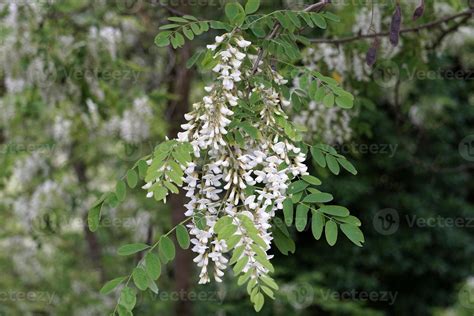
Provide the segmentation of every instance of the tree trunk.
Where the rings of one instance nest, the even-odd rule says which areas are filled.
[[[102,251],[101,246],[98,240],[96,235],[89,230],[87,222],[87,213],[83,220],[83,228],[86,242],[88,247],[89,257],[92,262],[94,266],[99,272],[101,283],[105,282],[105,272],[101,263]],[[85,190],[87,191],[86,187],[87,183],[86,170],[86,164],[82,161],[76,161],[73,165],[77,178],[80,184],[83,185]]]

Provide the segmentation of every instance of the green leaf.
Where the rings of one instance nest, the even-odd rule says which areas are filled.
[[[245,9],[246,14],[252,14],[259,10],[260,4],[260,0],[248,0],[246,4]]]
[[[278,12],[274,15],[280,23],[284,29],[286,29],[293,33],[294,30],[294,26],[290,19],[284,14],[281,12],[276,11]]]
[[[244,256],[238,260],[236,264],[233,269],[235,275],[237,275],[241,273],[243,269],[246,265],[248,262],[249,258],[248,256]]]
[[[237,226],[233,225],[229,225],[220,230],[219,234],[219,238],[222,239],[226,240],[235,234],[237,230]]]
[[[158,286],[156,284],[153,280],[149,280],[149,284],[148,286],[153,293],[158,294],[159,292]]]
[[[308,182],[299,180],[300,181],[298,181],[291,183],[287,191],[288,194],[293,194],[298,193],[304,190],[309,186]]]
[[[326,222],[325,229],[325,233],[326,239],[328,243],[330,246],[334,246],[336,243],[338,235],[338,229],[337,225],[334,221],[330,220]]]
[[[199,21],[197,18],[191,15],[184,15],[183,18],[190,20]]]
[[[312,13],[311,16],[312,19],[316,25],[317,26],[322,29],[326,29],[327,25],[327,22],[326,22],[324,17],[320,14],[316,13]]]
[[[262,275],[261,278],[261,280],[271,288],[276,291],[279,289],[279,288],[275,281],[270,277],[266,275]]]
[[[193,31],[192,31],[188,28],[187,27],[183,27],[182,31],[183,33],[189,40],[193,40],[194,39],[194,35]]]
[[[293,203],[291,199],[289,198],[287,198],[283,203],[283,207],[284,219],[287,226],[291,226],[293,222],[293,214],[294,216],[293,209]]]
[[[126,185],[123,181],[119,181],[116,185],[116,188],[115,193],[117,197],[117,199],[121,202],[123,202],[125,200],[126,194]]]
[[[139,174],[140,178],[144,179],[146,175],[148,169],[148,165],[147,165],[146,161],[142,160],[140,160],[137,165],[138,165]]]
[[[129,170],[126,175],[128,186],[133,189],[134,188],[135,188],[138,183],[138,177],[137,173],[133,170]]]
[[[312,221],[312,232],[315,239],[318,240],[321,238],[325,222],[325,219],[323,215],[318,212],[313,212]]]
[[[340,172],[340,168],[338,162],[335,157],[327,153],[326,158],[327,165],[329,169],[333,174],[338,175]]]
[[[133,288],[125,287],[122,291],[119,300],[119,304],[125,308],[129,311],[133,310],[135,306],[136,302],[136,292]]]
[[[111,192],[108,196],[105,201],[110,207],[114,208],[118,206],[119,204],[119,200],[117,198],[116,194]]]
[[[150,246],[146,244],[142,243],[136,243],[132,244],[129,244],[122,246],[118,249],[117,253],[122,256],[126,256],[131,255],[149,248]]]
[[[101,210],[102,204],[99,204],[90,210],[88,214],[88,226],[91,232],[95,232],[98,230],[101,216]]]
[[[164,180],[163,183],[166,188],[170,191],[175,194],[178,194],[179,193],[179,189],[175,185],[168,181]]]
[[[287,255],[290,253],[288,252],[294,253],[295,251],[295,244],[293,240],[288,236],[279,228],[274,228],[273,231],[274,243],[278,249],[282,254]]]
[[[364,236],[362,232],[358,227],[348,224],[341,224],[340,226],[341,230],[347,237],[350,240],[355,244],[360,247],[362,247],[362,242],[364,242]]]
[[[261,288],[265,294],[268,294],[266,295],[273,299],[275,299],[273,291],[268,287],[266,286],[261,286]]]
[[[148,287],[148,278],[146,273],[144,269],[140,267],[136,267],[138,268],[135,268],[132,274],[132,277],[134,282],[138,289],[145,291]]]
[[[162,236],[160,239],[159,246],[159,250],[164,256],[166,258],[170,261],[174,259],[176,252],[174,244],[170,238],[166,236]]]
[[[192,31],[195,35],[199,35],[203,33],[203,32],[200,27],[198,22],[194,23],[190,24],[190,26]]]
[[[298,203],[298,201],[299,203],[302,197],[304,192],[298,192],[300,193],[293,194],[291,198],[293,203],[294,204]]]
[[[255,140],[257,140],[260,138],[260,134],[259,130],[247,122],[243,122],[238,125],[245,131],[245,132]]]
[[[303,199],[303,202],[308,203],[325,203],[329,202],[333,200],[333,196],[331,194],[322,192],[318,192],[320,193],[314,193],[307,196]]]
[[[167,188],[162,186],[157,185],[154,189],[153,192],[154,197],[156,201],[160,201],[164,199],[167,196],[168,192]]]
[[[176,235],[178,243],[182,249],[188,249],[190,245],[190,238],[187,229],[182,225],[178,225],[176,228]]]
[[[336,15],[330,12],[326,12],[322,14],[324,15],[326,19],[336,22],[340,22],[340,20],[339,16]]]
[[[322,212],[326,214],[331,215],[342,217],[346,217],[350,215],[350,213],[348,209],[342,206],[334,205],[324,205],[319,208],[319,210]]]
[[[230,2],[232,3],[228,3],[225,7],[225,13],[231,24],[239,26],[244,22],[246,16],[244,8],[239,4],[241,3],[234,2]]]
[[[314,96],[314,100],[319,103],[322,102],[325,96],[325,89],[322,87],[320,87],[316,92]]]
[[[321,180],[320,180],[316,177],[310,175],[306,175],[301,178],[308,183],[313,185],[317,185],[317,186],[322,184]]]
[[[311,153],[315,162],[323,168],[327,167],[326,166],[326,161],[323,154],[321,150],[315,147],[311,147]]]
[[[259,312],[262,308],[263,307],[265,298],[264,297],[262,293],[258,293],[255,295],[254,302],[254,307],[256,312]]]
[[[295,12],[291,11],[287,11],[286,14],[286,15],[290,20],[295,27],[297,28],[301,28],[302,25],[298,17]]]
[[[309,27],[312,28],[314,27],[314,24],[311,18],[309,13],[303,12],[304,13],[300,13],[300,15],[304,20]]]
[[[360,220],[356,217],[351,215],[350,216],[344,217],[333,217],[340,222],[346,223],[349,224],[356,226],[361,226],[362,224]]]
[[[200,20],[199,25],[201,32],[207,32],[209,29],[209,23],[205,21],[201,21]]]
[[[307,216],[309,209],[308,205],[300,204],[297,206],[296,213],[295,225],[298,232],[302,232],[305,228],[307,224]]]
[[[229,262],[231,265],[235,263],[239,260],[243,253],[245,249],[245,245],[242,245],[234,249],[232,256]]]
[[[177,28],[181,26],[178,24],[171,23],[173,24],[168,24],[164,25],[159,28],[161,30],[167,30]]]
[[[349,97],[350,96],[342,95],[344,96],[340,96],[336,97],[336,101],[335,99],[337,105],[342,108],[349,109],[353,107],[354,103],[353,98]]]
[[[101,289],[100,292],[102,295],[106,295],[113,291],[115,288],[127,279],[127,277],[120,277],[109,281],[106,283],[104,285]]]
[[[117,307],[117,310],[118,316],[133,316],[133,314],[131,310],[129,310],[123,306],[119,304]]]
[[[183,35],[180,34],[182,33],[175,33],[175,37],[178,48],[179,47],[183,46],[185,42],[185,40],[183,36]]]
[[[145,263],[146,271],[151,280],[157,280],[161,274],[161,263],[159,259],[159,256],[151,252],[146,255],[145,259]]]
[[[186,66],[188,69],[192,68],[196,62],[198,62],[201,58],[202,57],[204,52],[201,50],[197,52],[187,61]]]
[[[341,158],[337,158],[337,160],[342,167],[349,172],[354,175],[358,175],[356,174],[358,173],[356,169],[353,165],[353,164],[348,161],[347,159]]]
[[[229,25],[220,21],[212,21],[210,22],[210,26],[212,29],[219,30],[226,30],[228,31],[232,28]]]
[[[170,39],[169,37],[172,32],[170,31],[163,31],[165,32],[161,32],[155,37],[154,42],[158,47],[165,47],[169,45],[170,43]]]
[[[220,218],[219,219],[214,226],[214,231],[219,234],[221,230],[230,225],[232,224],[232,218],[229,216],[224,216]]]
[[[232,236],[228,239],[226,241],[227,246],[229,251],[235,247],[241,239],[243,237],[240,235],[236,235]]]
[[[323,102],[324,106],[328,107],[329,108],[334,106],[335,98],[334,94],[330,92],[323,98]]]

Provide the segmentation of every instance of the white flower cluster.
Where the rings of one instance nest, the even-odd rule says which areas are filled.
[[[16,161],[10,179],[9,188],[22,187],[28,185],[38,174],[45,175],[48,171],[49,167],[44,157],[37,152],[33,152],[30,156],[28,156],[23,159]]]
[[[48,259],[54,256],[56,252],[56,248],[50,243],[45,243],[41,246],[30,236],[24,236],[18,235],[10,238],[5,238],[0,241],[0,249],[2,254],[8,254],[7,260],[11,260],[14,272],[16,273],[18,279],[29,284],[33,284],[41,281],[51,276],[53,272],[54,265],[47,264]]]
[[[61,116],[56,116],[54,122],[52,129],[52,133],[54,140],[62,144],[69,144],[71,140],[71,135],[72,121]]]
[[[35,189],[31,197],[23,196],[15,200],[13,204],[13,209],[15,214],[22,224],[24,229],[28,231],[35,229],[34,224],[40,224],[43,215],[46,214],[56,207],[63,206],[63,204],[66,199],[64,192],[59,184],[51,180],[47,180],[35,188]]]
[[[371,32],[381,32],[382,21],[381,14],[379,7],[375,6],[372,8],[364,7],[359,11],[357,13],[355,17],[355,22],[352,27],[352,32],[355,34],[367,34]],[[374,30],[370,29],[371,25],[370,25],[372,20],[372,26]]]
[[[177,136],[180,141],[192,143],[196,160],[188,165],[185,171],[185,189],[190,200],[186,205],[186,216],[194,216],[201,219],[200,223],[194,222],[188,225],[192,237],[193,251],[198,254],[194,260],[201,269],[199,283],[209,283],[211,278],[208,269],[211,262],[214,267],[213,278],[220,283],[229,260],[222,254],[228,250],[225,241],[217,238],[214,227],[219,218],[225,215],[230,216],[238,229],[235,235],[242,235],[236,247],[244,246],[245,250],[241,255],[249,258],[243,272],[253,269],[252,279],[268,272],[255,258],[256,254],[252,247],[255,243],[237,215],[244,215],[252,221],[259,236],[266,244],[264,251],[269,250],[272,237],[269,229],[276,210],[282,209],[288,186],[294,177],[306,173],[308,168],[302,163],[307,159],[299,148],[273,134],[266,138],[257,141],[246,136],[244,148],[229,144],[226,140],[228,126],[234,113],[231,109],[238,104],[238,100],[245,97],[248,86],[238,87],[244,75],[249,77],[252,66],[251,57],[245,53],[251,43],[241,38],[226,34],[216,38],[216,44],[207,46],[212,51],[216,51],[215,57],[220,61],[213,70],[218,76],[218,83],[205,89],[208,94],[201,102],[194,104],[193,111],[185,116],[188,123],[182,126],[184,131]],[[274,89],[261,86],[249,90],[261,94],[265,107],[260,113],[262,120],[255,127],[262,131],[270,131],[278,129],[273,114],[284,115],[281,106],[286,103]],[[274,79],[277,84],[284,84],[288,82],[274,72]]]
[[[310,69],[314,70],[318,69],[318,64],[322,59],[329,69],[333,71],[337,71],[339,75],[345,74],[347,70],[345,53],[342,47],[338,47],[330,44],[322,43],[316,48],[310,48],[305,51],[303,57],[303,61]]]
[[[152,131],[152,122],[154,114],[155,114],[150,101],[148,97],[145,96],[134,99],[132,107],[124,111],[122,115],[116,115],[110,118],[106,123],[102,131],[103,134],[107,136],[116,135],[129,144],[139,144],[149,139]]]
[[[93,51],[98,51],[97,45],[103,44],[108,51],[112,58],[116,58],[117,54],[117,47],[121,40],[122,34],[120,30],[113,27],[107,26],[100,29],[93,27],[89,30],[90,46]]]
[[[311,101],[308,105],[308,109],[302,110],[294,115],[294,122],[307,127],[310,132],[308,135],[314,139],[332,145],[342,144],[349,141],[352,137],[353,131],[350,125],[354,113],[337,107],[328,108],[322,104]]]

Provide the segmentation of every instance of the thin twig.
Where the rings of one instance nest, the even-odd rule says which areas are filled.
[[[158,1],[157,5],[164,9],[168,11],[168,12],[178,16],[182,16],[186,15],[186,13],[172,7],[168,5],[161,3],[161,1]]]
[[[457,31],[459,28],[461,26],[467,22],[471,17],[472,16],[465,16],[464,18],[449,28],[443,31],[429,48],[430,49],[432,50],[439,46],[442,42],[446,36],[452,33]]]
[[[311,5],[307,7],[302,11],[306,12],[317,12],[324,8],[326,5],[330,3],[330,0],[322,0],[322,1]],[[265,40],[270,40],[276,37],[281,28],[281,24],[278,22],[276,22],[271,32],[266,36]],[[254,64],[252,71],[252,75],[253,75],[257,72],[259,64],[263,58],[264,53],[264,49],[260,48],[258,52],[257,58]]]
[[[435,21],[424,24],[414,27],[401,29],[399,33],[404,33],[417,32],[423,29],[427,29],[437,27],[445,23],[460,17],[467,17],[464,22],[470,19],[474,13],[474,9],[469,9],[450,16],[448,16]],[[378,33],[364,34],[359,34],[346,37],[342,38],[328,39],[312,39],[311,42],[316,43],[320,43],[341,44],[359,40],[361,39],[379,37],[389,36],[390,32],[382,32]]]

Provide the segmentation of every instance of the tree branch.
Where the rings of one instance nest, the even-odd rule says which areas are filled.
[[[400,29],[400,34],[404,33],[417,32],[423,29],[428,29],[437,27],[445,23],[460,17],[465,17],[464,22],[468,21],[474,13],[474,9],[471,8],[462,12],[449,16],[445,17],[435,21],[424,24],[415,27]],[[368,38],[380,37],[384,37],[389,35],[389,31],[385,32],[366,34],[359,34],[341,38],[329,39],[312,39],[311,42],[316,43],[320,43],[341,44]]]
[[[457,31],[461,25],[465,24],[471,17],[472,16],[465,16],[464,18],[449,28],[443,31],[441,34],[429,48],[430,49],[432,50],[439,46],[447,35],[449,35],[449,34]]]
[[[161,3],[161,1],[159,1],[157,2],[158,6],[159,6],[167,11],[172,14],[176,16],[183,16],[187,14],[177,9],[165,4]]]
[[[324,7],[332,1],[328,0],[323,0],[319,2],[311,5],[310,5],[303,10],[305,12],[318,12],[324,8]],[[253,75],[257,72],[258,68],[259,65],[263,58],[264,53],[264,49],[260,48],[258,52],[257,58],[254,64],[252,71],[252,75]],[[270,40],[276,37],[279,32],[281,28],[281,24],[277,21],[271,32],[266,36],[265,40]]]

